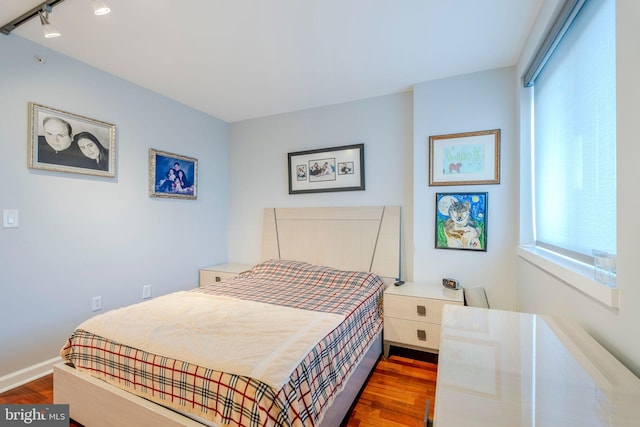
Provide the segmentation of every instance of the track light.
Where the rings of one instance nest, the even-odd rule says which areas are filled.
[[[105,3],[100,0],[93,0],[93,4],[94,14],[97,15],[104,15],[110,13],[111,10]]]
[[[58,37],[62,34],[54,28],[49,21],[49,13],[54,9],[52,8],[65,0],[45,0],[40,5],[36,6],[10,22],[3,25],[0,29],[0,33],[8,35],[14,30],[39,15],[44,32],[45,38],[51,38]],[[92,0],[95,15],[104,15],[110,13],[110,9],[102,0]]]
[[[38,13],[40,18],[41,23],[43,28],[44,36],[46,38],[53,38],[61,36],[61,33],[51,25],[48,19],[49,12],[52,10],[51,6],[45,5],[42,11]]]

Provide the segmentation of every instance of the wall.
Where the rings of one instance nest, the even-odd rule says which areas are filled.
[[[512,309],[573,317],[628,366],[640,374],[640,343],[634,326],[640,322],[640,287],[634,285],[632,265],[639,257],[640,228],[634,226],[640,203],[634,196],[639,173],[634,161],[640,154],[634,139],[640,96],[640,61],[635,53],[635,24],[640,16],[640,4],[632,0],[618,0],[618,282],[622,297],[620,310],[609,310],[514,255],[519,236],[526,243],[529,230],[527,195],[518,194],[519,152],[527,153],[527,144],[520,148],[517,140],[527,141],[528,115],[520,109],[529,97],[518,85],[519,77],[558,0],[547,0],[518,67],[494,70],[416,84],[415,91],[234,123],[229,125],[17,37],[3,37],[0,47],[0,94],[0,137],[5,185],[0,186],[0,208],[20,209],[20,229],[0,229],[0,389],[3,375],[54,357],[74,325],[91,316],[91,296],[102,295],[104,310],[140,301],[142,284],[153,283],[155,296],[196,285],[198,268],[226,261],[253,263],[259,259],[263,208],[268,207],[374,205],[400,205],[403,209],[403,275],[406,279],[437,281],[444,276],[458,277],[464,286],[485,286],[493,308]],[[27,101],[31,101],[117,124],[118,168],[116,180],[26,169]],[[428,187],[428,136],[494,128],[502,129],[501,184],[488,186]],[[366,191],[289,195],[287,188],[287,152],[365,142]],[[434,249],[434,193],[454,191],[489,191],[488,249],[486,253]],[[147,150],[152,147],[199,158],[199,193],[197,201],[150,199],[147,195]],[[521,156],[522,182],[528,183],[527,156]],[[47,58],[45,66],[32,59],[36,53]]]
[[[587,331],[636,374],[640,376],[640,343],[636,326],[640,323],[640,289],[635,268],[640,258],[640,250],[637,244],[640,239],[640,229],[636,226],[640,203],[637,197],[637,184],[640,179],[640,171],[637,165],[640,149],[637,143],[637,123],[640,110],[640,83],[637,78],[640,73],[640,59],[637,54],[637,23],[640,19],[640,3],[634,0],[616,0],[617,107],[617,285],[620,295],[620,309],[611,309],[606,307],[524,260],[518,260],[518,297],[523,311],[569,317],[577,320]],[[518,67],[521,71],[527,63],[534,46],[539,42],[541,31],[553,13],[556,1],[547,1],[539,17],[542,22],[532,34]],[[526,243],[531,241],[529,212],[523,209],[522,241]],[[527,116],[529,95],[526,90],[521,89],[520,102],[523,117]],[[523,125],[522,132],[523,153],[528,149],[528,127]],[[523,200],[527,199],[528,187],[523,186]],[[529,167],[525,163],[522,174],[526,176]]]
[[[262,233],[262,208],[267,207],[397,204],[403,207],[403,278],[410,280],[440,281],[443,276],[454,276],[467,286],[485,286],[493,305],[500,308],[515,309],[515,248],[517,244],[517,169],[511,166],[517,163],[517,119],[513,69],[506,68],[415,85],[413,94],[399,94],[235,123],[231,124],[230,217],[229,261],[253,263],[260,258],[260,242],[255,238]],[[429,135],[502,128],[502,184],[490,186],[444,187],[428,187],[427,143]],[[366,192],[327,193],[288,195],[287,152],[358,143],[365,142]],[[478,253],[434,249],[434,203],[436,191],[461,191],[489,191],[489,251]]]
[[[0,228],[0,390],[10,380],[8,374],[55,357],[75,326],[91,315],[92,296],[102,296],[103,311],[141,301],[143,284],[153,284],[153,296],[197,286],[198,268],[226,260],[228,207],[228,124],[11,34],[0,41],[0,118],[0,142],[3,183],[0,187],[0,209],[19,209],[19,228]],[[115,124],[117,129],[117,175],[114,179],[27,169],[27,106],[30,101]],[[150,147],[197,158],[199,168],[197,201],[148,198],[148,151]],[[35,54],[46,58],[44,66],[33,59]]]
[[[411,254],[412,220],[412,93],[403,93],[348,103],[232,123],[230,134],[230,202],[229,261],[253,263],[260,259],[263,208],[270,207],[346,206],[361,205],[400,205],[402,209],[403,242],[404,254]],[[353,191],[288,195],[287,153],[305,150],[346,145],[356,143],[365,143],[365,191]],[[411,275],[410,255],[404,255],[402,271]]]
[[[414,279],[439,283],[443,277],[451,277],[460,280],[461,285],[468,288],[484,286],[491,308],[516,310],[515,277],[515,251],[518,233],[518,177],[517,173],[518,135],[516,101],[516,93],[513,87],[514,68],[504,68],[421,83],[414,86],[414,180]],[[498,185],[439,186],[430,188],[428,174],[429,169],[428,158],[429,136],[491,129],[501,129],[501,179]],[[445,192],[487,192],[487,252],[435,249],[435,194]]]

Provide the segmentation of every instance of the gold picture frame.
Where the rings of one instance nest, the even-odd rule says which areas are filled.
[[[500,129],[461,133],[429,136],[429,186],[475,185],[484,184],[500,184],[500,145],[501,133]]]
[[[149,197],[165,198],[186,199],[193,200],[197,199],[197,184],[198,160],[194,158],[149,148]]]

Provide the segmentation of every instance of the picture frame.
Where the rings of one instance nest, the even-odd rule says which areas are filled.
[[[476,192],[474,193],[436,193],[435,214],[435,249],[452,249],[476,251],[487,251],[487,230],[488,192]]]
[[[365,190],[364,153],[364,144],[357,144],[288,153],[288,164],[289,194],[296,194],[326,192]]]
[[[113,124],[38,104],[30,101],[28,107],[28,120],[29,132],[27,148],[28,159],[27,164],[28,168],[58,172],[81,174],[107,177],[111,178],[115,177],[116,167],[116,128]]]
[[[149,196],[156,198],[165,198],[186,199],[193,200],[197,199],[197,182],[198,160],[195,158],[150,148],[149,151]]]
[[[500,149],[501,129],[431,136],[429,138],[429,186],[471,185],[488,184],[500,184]]]

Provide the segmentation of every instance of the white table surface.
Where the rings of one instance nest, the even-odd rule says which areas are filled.
[[[562,427],[581,426],[640,426],[640,380],[576,324],[567,320],[521,313],[461,306],[447,305],[443,313],[434,420],[435,427],[481,427],[554,426]]]
[[[456,290],[445,288],[442,284],[434,283],[412,282],[405,282],[404,284],[399,286],[391,285],[386,289],[386,293],[392,295],[415,297],[433,299],[463,303],[464,301],[464,295],[462,289]]]

